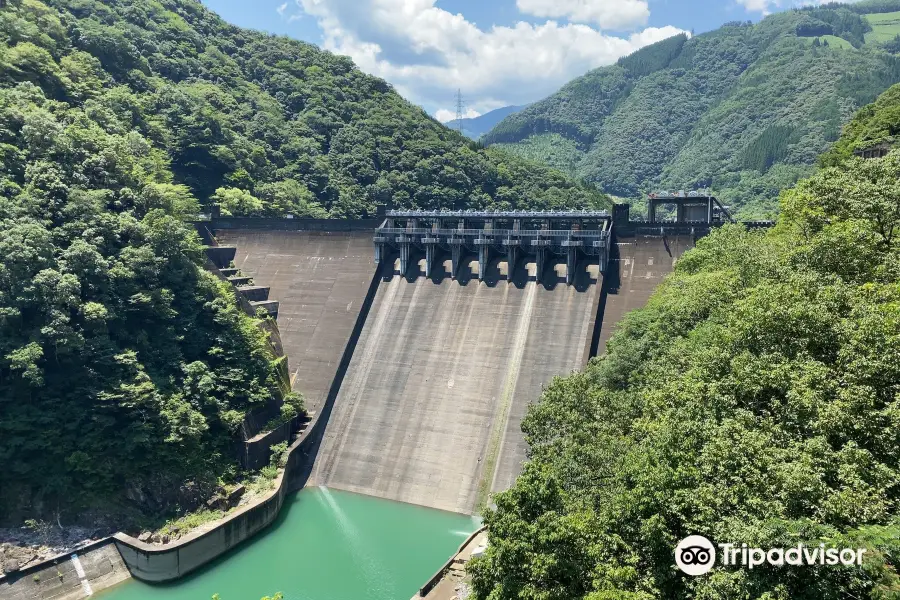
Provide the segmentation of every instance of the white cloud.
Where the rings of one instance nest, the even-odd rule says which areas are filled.
[[[565,18],[572,22],[589,23],[595,23],[602,28],[617,29],[626,29],[636,26],[646,24],[650,14],[648,3],[644,0],[517,0],[516,5],[521,12],[538,17]]]
[[[593,68],[610,64],[641,47],[682,32],[674,27],[648,28],[626,37],[610,36],[584,24],[561,24],[551,20],[537,25],[524,22],[482,30],[460,14],[453,14],[435,6],[435,0],[296,0],[306,13],[316,18],[323,32],[323,43],[327,49],[350,56],[365,71],[386,79],[409,99],[432,110],[451,106],[456,90],[461,89],[470,108],[482,112],[506,105],[532,102],[553,92],[566,82]]]
[[[284,15],[289,3],[288,2],[284,2],[284,3],[277,7],[276,11],[280,16],[284,16]]]
[[[435,117],[439,122],[444,123],[455,120],[456,118],[456,110],[440,109],[435,112]],[[472,109],[468,109],[463,113],[463,118],[475,118],[481,116],[481,113]]]
[[[834,0],[736,0],[737,4],[741,5],[749,12],[758,12],[767,15],[779,10],[790,8],[798,8],[806,6],[825,4],[832,2]],[[860,0],[841,0],[845,3],[853,3]]]

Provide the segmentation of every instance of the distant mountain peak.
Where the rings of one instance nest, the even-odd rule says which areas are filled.
[[[522,106],[507,106],[490,111],[478,117],[461,119],[464,135],[474,140],[478,139],[507,117],[520,111],[527,107],[527,104]],[[458,129],[460,121],[454,119],[443,124],[452,129]]]

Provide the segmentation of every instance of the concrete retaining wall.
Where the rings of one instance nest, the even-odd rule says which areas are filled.
[[[145,581],[158,582],[168,581],[185,575],[211,561],[254,535],[272,522],[280,511],[287,488],[279,478],[275,489],[263,501],[241,509],[225,522],[212,530],[189,536],[170,546],[160,546],[143,543],[136,539],[121,533],[114,536],[116,546],[132,575]]]
[[[177,579],[206,564],[249,539],[274,521],[282,506],[286,495],[302,487],[305,482],[310,460],[310,447],[316,443],[315,435],[320,435],[323,427],[321,414],[290,447],[287,466],[275,481],[273,490],[257,502],[238,509],[213,529],[195,532],[170,544],[162,545],[144,543],[124,533],[119,533],[77,551],[94,593],[132,576],[148,582],[164,582]],[[70,555],[63,555],[0,578],[0,600],[50,599],[73,600],[86,597],[87,593],[68,572],[76,567],[68,564]],[[63,578],[58,578],[57,569],[62,570]]]
[[[263,435],[259,435],[242,443],[241,464],[245,469],[255,471],[265,466],[270,462],[271,454],[270,447],[289,440],[291,436],[299,427],[300,417],[298,416],[284,423]]]
[[[317,414],[307,428],[290,447],[286,467],[275,482],[275,489],[255,504],[242,507],[213,529],[192,534],[166,545],[146,544],[130,536],[119,533],[114,536],[115,544],[131,575],[145,581],[162,582],[174,580],[201,567],[252,537],[275,520],[287,495],[302,488],[306,482],[315,459],[339,387],[378,287],[379,275],[373,272],[369,290],[357,316],[353,332],[344,350],[334,382],[322,410]],[[0,600],[6,600],[1,593]]]
[[[112,539],[108,538],[83,547],[76,552],[59,556],[8,575],[0,580],[0,600],[80,600],[119,583],[131,577]]]
[[[486,526],[482,526],[468,537],[459,547],[456,553],[448,559],[445,563],[419,590],[418,594],[412,598],[426,597],[440,582],[444,576],[449,570],[456,558],[478,535],[487,530]]]
[[[274,490],[256,503],[242,507],[213,529],[194,533],[167,545],[147,544],[120,532],[113,536],[116,546],[132,576],[148,582],[164,582],[179,578],[206,564],[247,540],[273,522],[281,509],[285,497],[290,490],[288,473],[298,468],[303,459],[300,449],[309,437],[303,434],[292,446],[287,467],[276,480]]]

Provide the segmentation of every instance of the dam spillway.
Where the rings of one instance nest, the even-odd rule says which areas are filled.
[[[552,378],[584,367],[591,356],[601,352],[625,312],[641,307],[696,237],[679,232],[623,230],[621,237],[613,237],[606,217],[565,219],[477,221],[466,214],[457,219],[425,218],[388,219],[379,226],[336,232],[304,230],[304,224],[276,222],[276,230],[215,227],[219,241],[236,247],[234,264],[281,303],[278,323],[295,391],[304,392],[309,409],[322,413],[323,422],[305,483],[462,513],[475,514],[489,501],[489,493],[510,488],[527,455],[521,420]],[[372,258],[382,259],[376,270]],[[299,229],[280,231],[282,225]]]
[[[566,285],[567,265],[551,264],[543,283],[535,282],[535,262],[520,262],[510,281],[505,260],[490,263],[485,283],[472,276],[478,271],[478,260],[468,261],[455,281],[449,277],[450,260],[441,263],[437,276],[424,277],[424,260],[419,260],[417,274],[401,276],[397,259],[394,270],[380,286],[339,393],[311,479],[315,484],[462,513],[473,513],[486,501],[489,492],[509,488],[525,460],[525,444],[520,424],[529,403],[538,399],[543,385],[586,364],[600,293],[598,265],[578,263],[574,286]]]

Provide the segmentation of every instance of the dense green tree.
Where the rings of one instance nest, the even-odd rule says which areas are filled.
[[[482,208],[549,208],[550,187],[564,191],[564,206],[608,206],[608,200],[594,189],[563,178],[546,167],[497,152],[485,152],[399,97],[386,82],[363,74],[348,60],[295,40],[230,27],[195,0],[76,0],[24,0],[4,10],[0,26],[0,82],[9,86],[30,81],[49,99],[85,108],[85,117],[101,128],[137,133],[162,168],[171,171],[171,185],[185,185],[202,205],[223,197],[233,215],[357,217],[374,212],[376,205],[393,202],[424,208],[466,208],[474,199]],[[514,170],[517,178],[504,176]]]
[[[900,151],[880,160],[847,159],[782,192],[780,224],[770,232],[749,232],[736,224],[713,232],[683,257],[646,307],[627,316],[601,357],[593,360],[584,372],[554,380],[523,422],[531,458],[512,489],[495,496],[496,507],[485,515],[491,542],[485,556],[470,563],[477,599],[669,599],[790,598],[795,599],[896,598],[900,589],[897,571],[900,548],[900,267]],[[692,533],[714,540],[774,549],[804,543],[869,548],[862,568],[815,566],[746,569],[718,566],[705,577],[686,577],[673,567],[675,543]],[[880,111],[898,103],[893,89],[878,101]]]
[[[172,509],[181,499],[178,488],[188,482],[199,491],[214,485],[219,477],[233,470],[232,437],[243,415],[266,402],[277,390],[274,363],[265,333],[238,306],[231,287],[203,270],[200,242],[186,219],[197,214],[200,205],[190,187],[175,182],[166,151],[136,125],[145,121],[141,100],[121,86],[105,88],[113,79],[99,60],[70,46],[64,16],[36,0],[23,0],[2,8],[0,55],[0,156],[0,458],[5,466],[0,475],[0,516],[12,525],[24,517],[70,516],[87,507],[118,512]],[[118,49],[128,38],[99,28],[89,44]],[[126,56],[107,57],[121,67]]]
[[[895,85],[884,93],[873,103],[861,109],[845,127],[842,137],[820,159],[820,164],[827,166],[834,166],[839,165],[853,156],[854,151],[863,150],[883,143],[894,144],[898,133],[900,133],[900,85]]]

